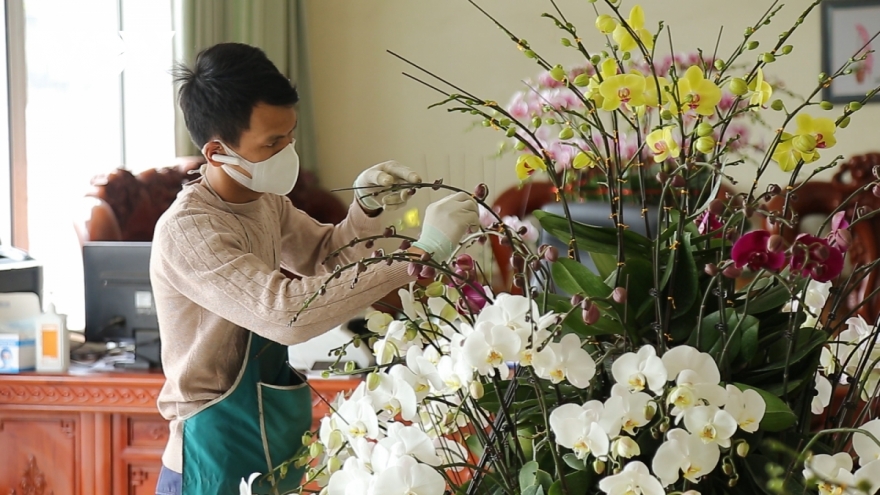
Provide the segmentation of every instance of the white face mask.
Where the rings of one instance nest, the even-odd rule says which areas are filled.
[[[299,172],[299,158],[294,148],[294,141],[266,160],[254,163],[245,159],[233,151],[222,142],[217,141],[223,148],[226,155],[215,154],[210,158],[223,164],[222,169],[232,178],[248,189],[257,192],[285,195],[292,190],[297,180]],[[236,165],[246,170],[252,176],[249,177],[234,169],[229,165]]]

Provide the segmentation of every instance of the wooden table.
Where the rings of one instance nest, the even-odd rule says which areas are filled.
[[[31,373],[15,375],[0,375],[0,495],[93,495],[126,494],[153,495],[161,465],[160,459],[168,436],[167,422],[157,413],[156,400],[165,379],[161,372],[130,371],[124,372],[56,375]],[[338,392],[352,390],[359,380],[312,379],[315,427],[328,410],[321,397],[332,400]]]

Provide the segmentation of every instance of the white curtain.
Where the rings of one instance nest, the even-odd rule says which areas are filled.
[[[316,167],[315,145],[305,28],[304,0],[172,0],[175,36],[174,41],[174,61],[191,65],[200,51],[217,43],[226,42],[242,42],[261,48],[283,74],[287,75],[296,86],[300,97],[298,105],[298,124],[296,132],[297,148],[303,168],[314,171]],[[182,115],[178,107],[176,117],[176,148],[178,156],[195,155],[200,153],[192,143],[186,130]]]

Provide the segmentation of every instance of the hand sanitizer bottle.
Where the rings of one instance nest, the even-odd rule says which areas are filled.
[[[69,369],[69,337],[66,325],[66,315],[56,313],[54,303],[48,302],[47,311],[36,318],[36,351],[37,357],[36,368],[37,372],[45,372],[64,373]]]

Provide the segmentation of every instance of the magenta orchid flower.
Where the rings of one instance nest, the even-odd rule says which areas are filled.
[[[818,282],[826,282],[838,276],[842,271],[844,264],[844,258],[840,248],[831,245],[828,240],[808,234],[799,234],[792,249],[791,267],[793,271],[800,272],[802,276],[809,277]]]
[[[848,229],[850,225],[848,221],[846,220],[844,211],[840,211],[832,217],[831,229],[830,232],[826,238],[829,242],[831,246],[838,248],[841,252],[846,252],[851,244],[852,240],[852,236]]]
[[[724,226],[723,225],[718,216],[709,211],[705,211],[697,217],[695,221],[697,225],[698,231],[701,235],[705,235],[711,232],[715,232],[714,238],[722,238],[722,233],[720,229]]]
[[[785,265],[785,253],[782,251],[771,251],[768,244],[771,234],[765,230],[757,230],[747,233],[737,240],[732,249],[731,255],[737,268],[748,266],[750,270],[755,271],[762,269],[777,271]]]

